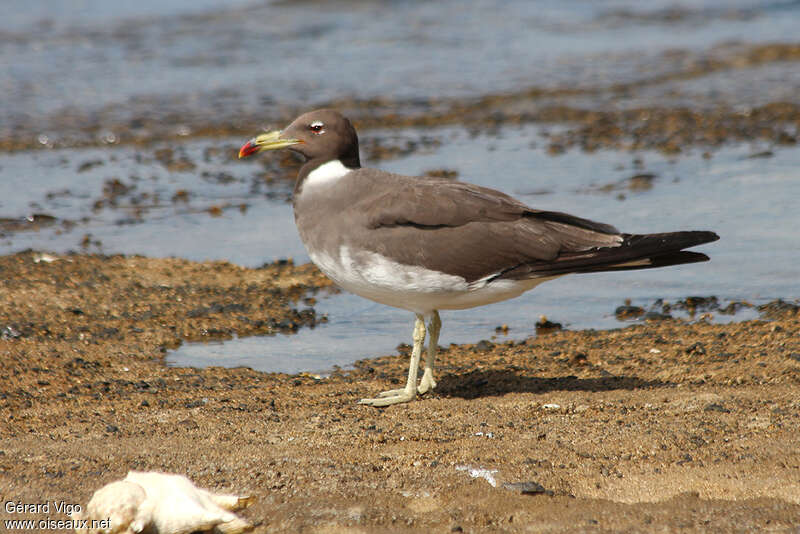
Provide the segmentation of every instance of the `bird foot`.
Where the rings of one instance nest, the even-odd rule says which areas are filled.
[[[429,372],[429,368],[426,369],[417,389],[418,393],[421,395],[426,393],[432,390],[436,387],[437,383],[433,378],[432,372]]]
[[[382,392],[375,398],[365,398],[360,400],[358,404],[364,404],[376,407],[382,407],[412,401],[416,396],[416,390],[407,391],[406,389],[399,389]]]
[[[418,394],[422,395],[434,389],[437,385],[433,378],[425,375],[420,381],[417,391]],[[378,399],[390,397],[402,396],[405,392],[405,389],[395,389],[382,392],[377,395]],[[364,400],[371,400],[369,399],[361,399]]]
[[[397,389],[385,391],[378,394],[376,398],[382,398],[399,396],[404,394],[406,389],[402,388],[401,389]]]

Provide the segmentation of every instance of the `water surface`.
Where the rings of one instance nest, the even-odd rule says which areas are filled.
[[[89,0],[77,3],[59,0],[42,5],[7,1],[0,25],[0,62],[3,66],[0,139],[28,136],[47,147],[73,129],[88,126],[99,148],[22,151],[0,155],[0,254],[30,248],[226,260],[252,267],[284,257],[309,260],[295,230],[289,201],[294,170],[278,155],[241,162],[233,157],[243,138],[195,137],[198,124],[212,132],[214,124],[280,116],[278,110],[310,108],[328,101],[374,99],[374,107],[398,98],[410,103],[552,89],[551,101],[581,108],[604,110],[653,106],[682,106],[710,109],[723,104],[742,111],[773,102],[798,102],[797,58],[753,60],[748,54],[756,44],[796,42],[800,3],[787,1],[699,1],[677,6],[672,1],[546,2],[467,3],[371,2],[145,1],[121,5]],[[607,328],[619,325],[612,312],[627,299],[640,306],[700,294],[759,303],[778,298],[797,299],[798,215],[800,149],[743,143],[704,154],[706,147],[688,147],[682,155],[604,151],[549,154],[547,135],[569,125],[506,126],[479,134],[457,127],[362,130],[365,163],[408,175],[443,169],[457,172],[459,179],[497,188],[539,208],[564,211],[613,224],[630,233],[706,228],[719,232],[721,241],[700,248],[713,262],[658,270],[567,277],[545,284],[519,299],[477,309],[445,313],[441,344],[471,342],[493,336],[497,325],[508,324],[512,339],[527,338],[540,314],[571,328]],[[369,356],[388,353],[410,339],[411,315],[341,293],[319,301],[317,308],[330,322],[292,336],[241,339],[218,344],[186,345],[167,358],[174,365],[242,365],[277,371],[323,370]],[[167,144],[117,146],[119,130],[145,135],[147,127],[164,130],[179,139]],[[392,159],[370,159],[376,142],[401,148]],[[654,176],[643,184],[629,179],[642,173]],[[528,112],[533,100],[522,99],[518,112]],[[605,89],[632,82],[622,94]]]
[[[494,94],[532,87],[547,88],[602,87],[680,71],[693,61],[702,60],[718,46],[732,43],[796,42],[800,3],[762,0],[693,2],[680,9],[670,0],[647,2],[531,2],[516,0],[501,4],[448,0],[441,2],[319,2],[193,1],[114,3],[87,0],[78,3],[62,1],[34,4],[16,1],[5,3],[0,28],[0,62],[5,70],[0,85],[5,100],[0,113],[0,134],[13,135],[15,126],[36,124],[44,135],[57,139],[60,129],[88,122],[135,123],[143,117],[169,118],[165,128],[184,117],[207,117],[207,125],[231,115],[273,118],[275,108],[291,105],[304,108],[343,98],[421,99]],[[704,88],[703,97],[742,103],[758,96],[744,83]],[[758,79],[751,73],[743,79],[762,87],[782,87],[766,72]],[[670,93],[664,90],[658,96],[660,102]]]

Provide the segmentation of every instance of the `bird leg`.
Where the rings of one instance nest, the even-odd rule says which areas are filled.
[[[425,368],[423,376],[418,387],[418,393],[423,394],[435,388],[436,382],[433,377],[435,357],[438,347],[438,339],[441,326],[441,322],[438,311],[434,310],[432,314],[431,319],[428,325],[428,331],[429,335],[428,346],[425,363]]]
[[[377,398],[365,398],[360,400],[358,404],[366,404],[377,407],[387,406],[410,401],[416,397],[417,391],[417,376],[422,347],[425,337],[426,331],[424,319],[422,315],[417,313],[413,333],[413,338],[414,344],[412,350],[407,381],[405,388],[396,390],[392,390],[381,393]]]

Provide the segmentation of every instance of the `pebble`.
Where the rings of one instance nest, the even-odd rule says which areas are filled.
[[[659,313],[654,311],[650,311],[644,315],[644,319],[648,321],[658,321],[670,319],[673,317],[668,314]]]
[[[35,253],[33,256],[34,263],[41,263],[39,262],[51,263],[60,259],[58,257],[45,253]]]
[[[706,355],[706,349],[704,345],[700,342],[696,342],[691,345],[685,349],[685,354],[691,354]]]
[[[562,324],[548,320],[546,316],[542,315],[535,325],[535,330],[538,335],[544,335],[562,330],[563,328]]]
[[[645,314],[644,308],[638,306],[626,305],[616,307],[615,314],[618,320],[629,319],[637,318]]]
[[[730,410],[724,407],[722,404],[718,403],[711,403],[707,405],[706,405],[704,409],[704,411],[709,412],[715,411],[716,412],[726,413],[730,413]]]
[[[4,340],[16,339],[22,336],[22,333],[12,326],[11,325],[7,325],[2,329],[2,333],[0,334],[0,338]]]
[[[480,340],[476,345],[476,350],[483,351],[488,351],[492,349],[495,345],[491,342],[487,340]]]
[[[533,481],[527,481],[525,482],[503,483],[503,488],[510,491],[518,492],[524,495],[533,495],[544,494],[552,496],[553,492],[550,490],[545,489],[545,487],[538,483]]]

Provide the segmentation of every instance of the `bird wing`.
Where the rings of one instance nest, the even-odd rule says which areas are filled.
[[[422,227],[455,227],[474,222],[516,221],[523,216],[553,221],[606,234],[620,234],[613,226],[559,212],[536,210],[499,191],[467,183],[421,178],[413,178],[396,182],[384,193],[366,200],[369,216],[368,225],[373,228],[402,225],[414,225]]]
[[[527,278],[538,275],[528,267],[535,265],[542,267],[557,262],[562,258],[600,248],[618,247],[624,238],[611,226],[558,212],[535,210],[500,192],[474,185],[443,180],[419,179],[390,175],[393,179],[384,187],[373,188],[376,194],[364,196],[350,207],[362,215],[369,236],[367,248],[386,256],[399,263],[410,265],[421,265],[429,269],[464,277],[468,282],[495,277]]]

